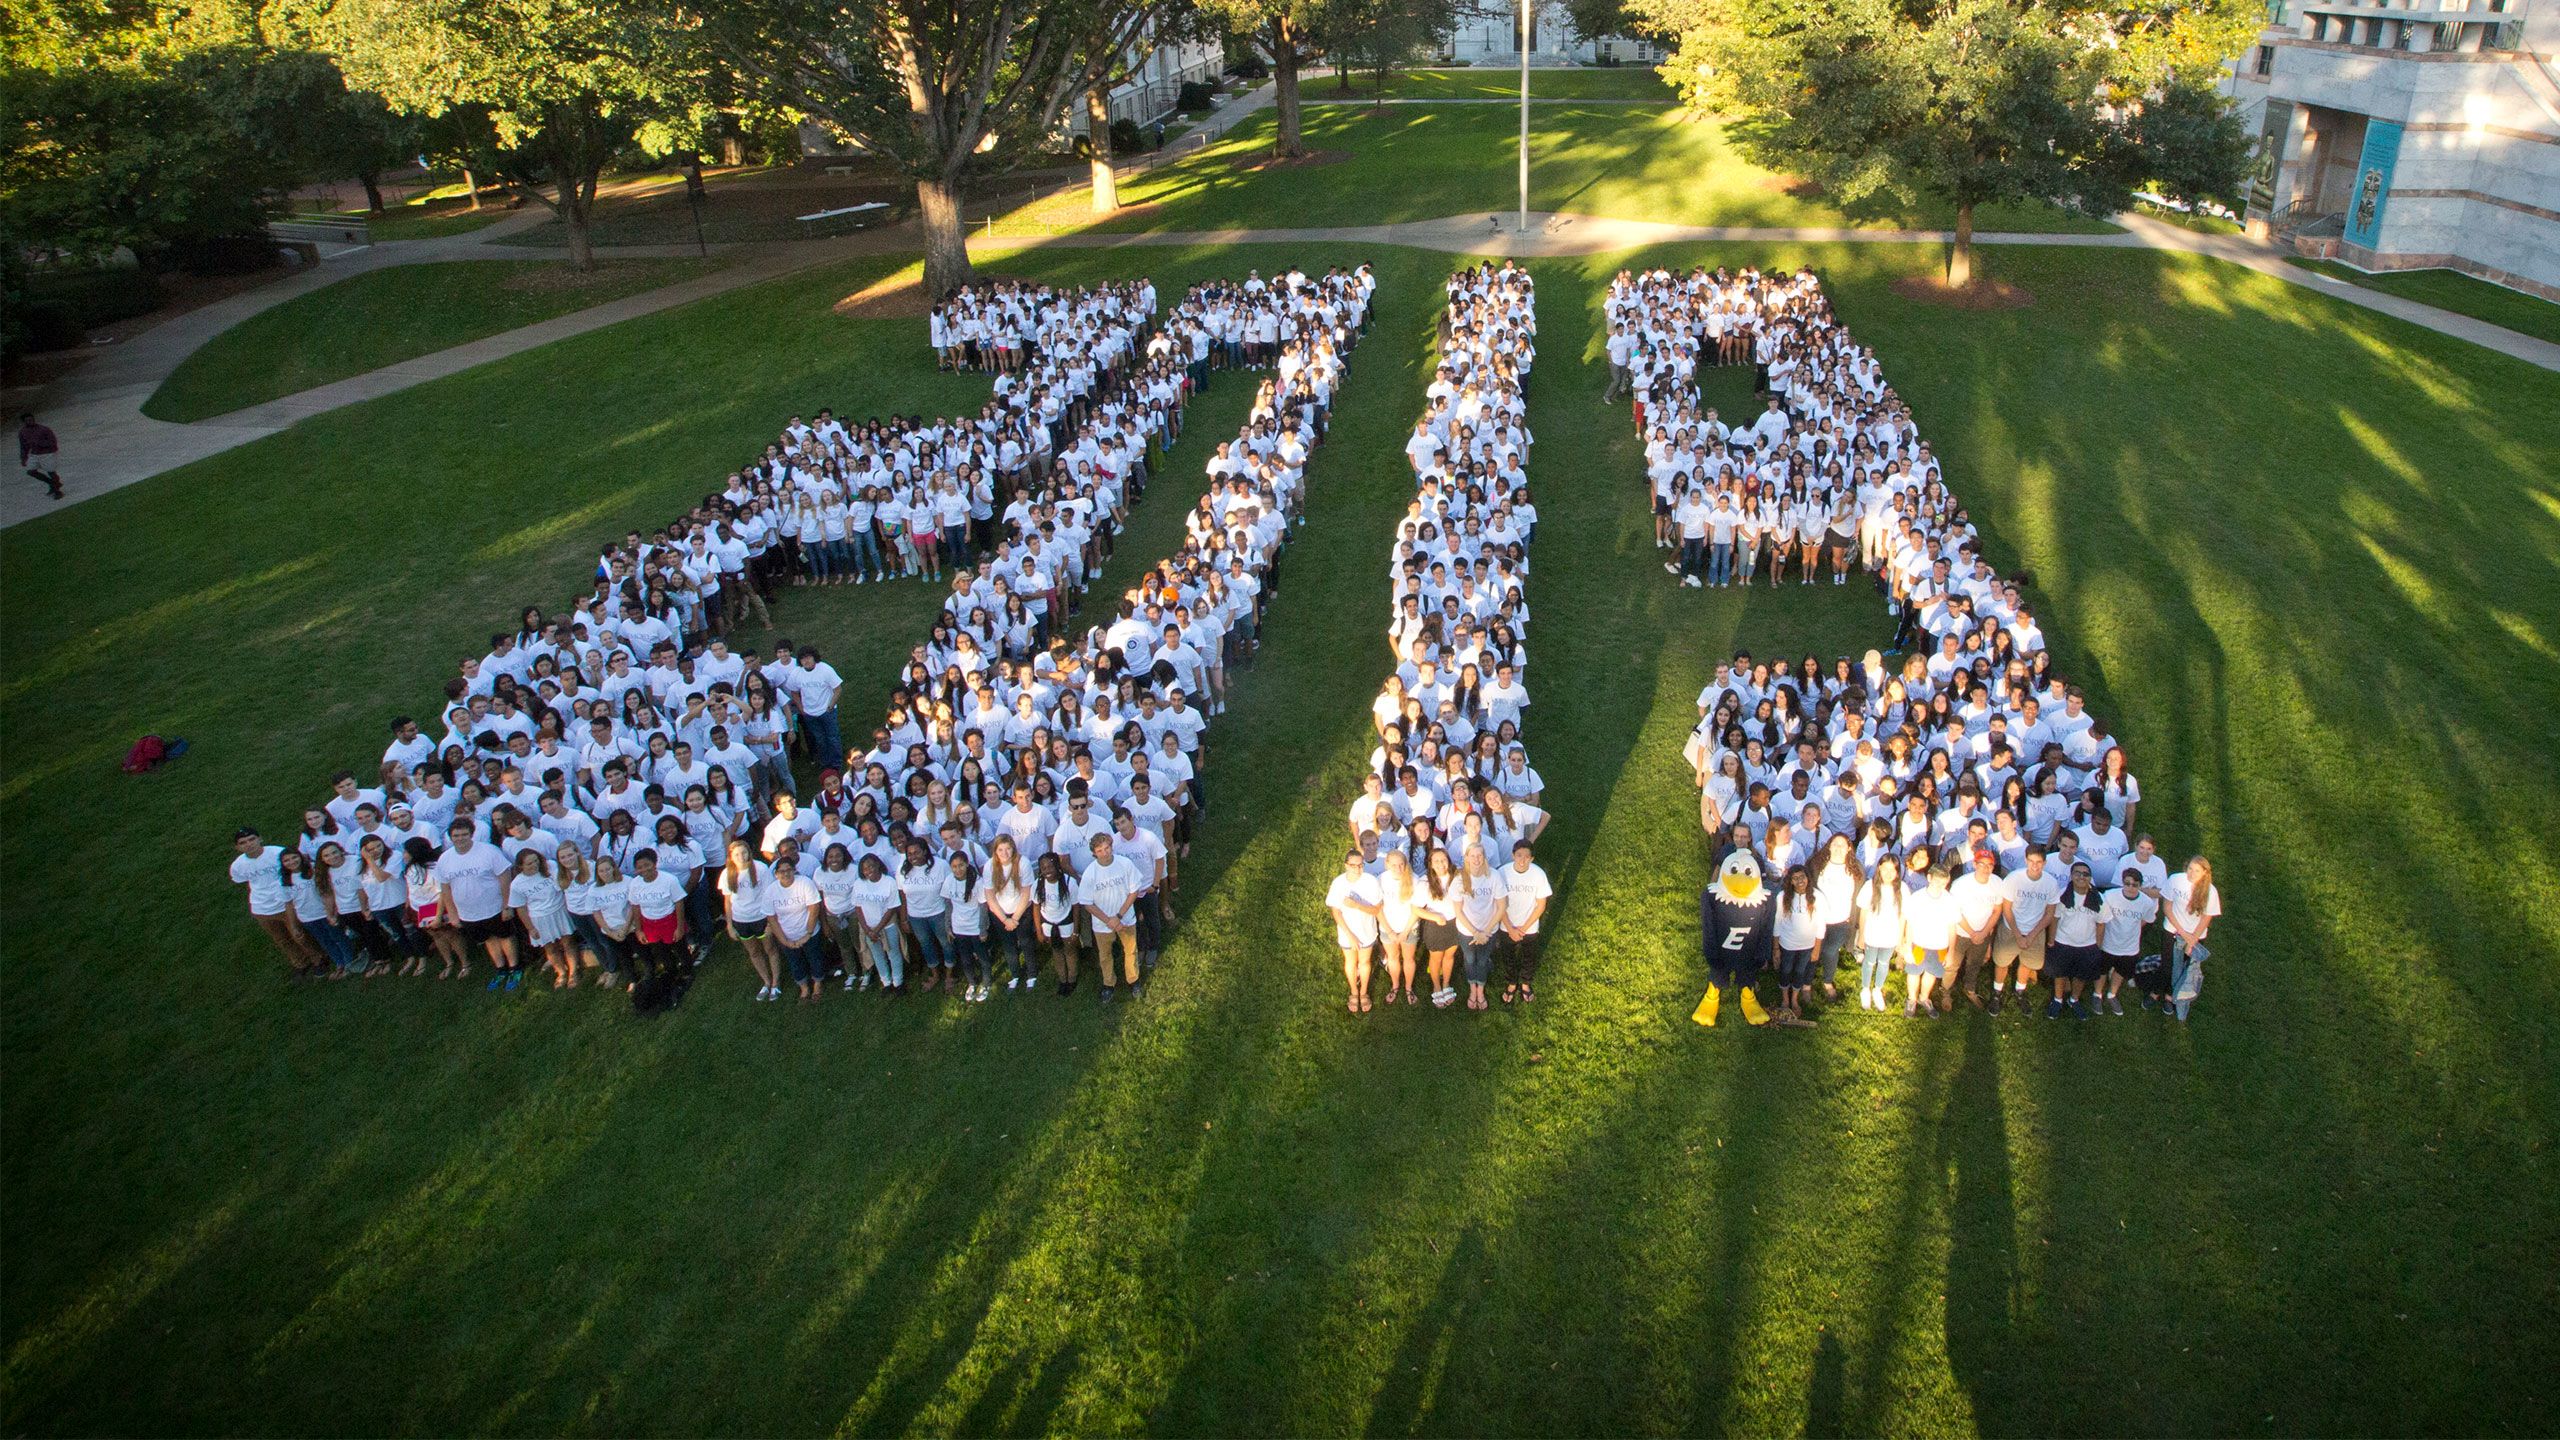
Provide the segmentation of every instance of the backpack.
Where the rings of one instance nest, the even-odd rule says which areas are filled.
[[[146,734],[133,743],[122,763],[124,774],[143,774],[157,768],[168,759],[167,743],[157,734]]]

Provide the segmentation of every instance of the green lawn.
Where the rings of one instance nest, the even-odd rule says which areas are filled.
[[[1314,226],[1395,222],[1510,207],[1516,197],[1517,118],[1502,106],[1313,107],[1304,111],[1303,134],[1309,148],[1347,153],[1343,163],[1258,172],[1239,169],[1267,151],[1272,136],[1270,111],[1254,114],[1201,154],[1122,183],[1121,200],[1140,209],[1093,228],[1130,231],[1197,230],[1284,224]],[[1532,150],[1531,208],[1679,223],[1759,227],[1839,226],[1941,228],[1952,224],[1952,211],[1876,204],[1844,208],[1744,158],[1719,122],[1690,119],[1674,108],[1558,104],[1539,108]],[[1976,217],[1981,230],[2099,232],[2113,228],[2042,207],[1987,208]],[[1076,188],[998,222],[999,232],[1085,224],[1086,192]]]
[[[2369,273],[2332,261],[2292,259],[2290,263],[2358,286],[2444,309],[2553,343],[2560,343],[2560,305],[2455,271],[2439,270]]]
[[[313,1432],[2550,1433],[2555,1393],[2560,886],[2542,818],[2559,806],[2560,413],[2516,404],[2546,373],[2217,261],[2138,251],[2001,249],[1985,263],[2037,297],[2029,310],[1950,313],[1891,293],[1934,256],[1880,246],[1674,249],[1665,261],[1813,262],[1911,402],[2004,568],[2031,567],[2052,644],[2133,750],[2166,851],[2212,853],[2230,909],[2196,1023],[1829,1019],[1810,1034],[1697,1031],[1694,895],[1705,868],[1678,746],[1711,661],[1739,644],[1827,655],[1884,641],[1886,617],[1862,588],[1697,595],[1659,573],[1625,410],[1597,404],[1596,292],[1627,254],[1540,265],[1537,752],[1558,820],[1542,856],[1560,890],[1541,1002],[1531,1013],[1343,1015],[1320,902],[1385,655],[1379,555],[1411,492],[1398,448],[1418,408],[1445,255],[1318,248],[1022,253],[1002,268],[1059,279],[1196,276],[1370,258],[1385,281],[1271,613],[1270,648],[1211,735],[1213,799],[1164,973],[1147,1002],[759,1006],[727,954],[675,1015],[644,1024],[592,993],[497,998],[422,981],[291,989],[221,875],[233,823],[276,827],[526,598],[557,604],[606,535],[671,514],[797,411],[962,410],[983,387],[932,372],[915,322],[841,320],[827,305],[882,273],[862,261],[715,298],[393,396],[6,531],[0,848],[11,918],[0,976],[0,1174],[9,1208],[0,1329],[0,1427],[15,1433]],[[789,594],[784,627],[847,665],[852,713],[870,713],[933,604],[923,587]],[[1217,382],[1107,584],[1172,543],[1208,441],[1233,430],[1248,390]],[[141,781],[113,764],[140,730],[189,735],[194,754]]]
[[[408,206],[393,209],[381,215],[368,216],[370,237],[377,242],[430,239],[475,231],[506,217],[510,213],[500,199],[485,197],[482,208],[476,211],[464,208]]]
[[[179,423],[203,419],[706,273],[717,265],[702,260],[607,260],[584,276],[556,262],[502,260],[437,262],[398,266],[360,273],[261,312],[224,332],[189,356],[144,405],[144,414]]]
[[[1530,86],[1532,98],[1641,100],[1671,103],[1677,98],[1652,67],[1533,68]],[[1399,70],[1391,79],[1386,94],[1397,99],[1459,99],[1514,98],[1519,94],[1517,69],[1500,66]],[[1303,92],[1307,99],[1327,99],[1337,94],[1333,78],[1308,81]],[[1369,94],[1370,75],[1355,72],[1355,83]]]

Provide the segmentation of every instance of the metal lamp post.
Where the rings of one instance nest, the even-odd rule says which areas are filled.
[[[1519,67],[1518,209],[1515,229],[1525,234],[1529,189],[1529,64],[1535,0],[1519,0],[1520,13]]]

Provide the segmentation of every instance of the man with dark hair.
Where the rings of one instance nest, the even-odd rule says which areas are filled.
[[[33,412],[23,412],[18,437],[21,466],[30,477],[45,486],[50,497],[58,500],[64,498],[58,467],[59,442],[55,432],[39,421]]]

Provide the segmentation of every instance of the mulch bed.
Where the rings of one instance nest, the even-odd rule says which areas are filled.
[[[1961,288],[1950,287],[1937,277],[1906,277],[1892,281],[1890,287],[1895,294],[1917,302],[1964,310],[1981,311],[2026,308],[2034,303],[2034,295],[2022,288],[2002,281],[1977,278],[1972,284]]]

